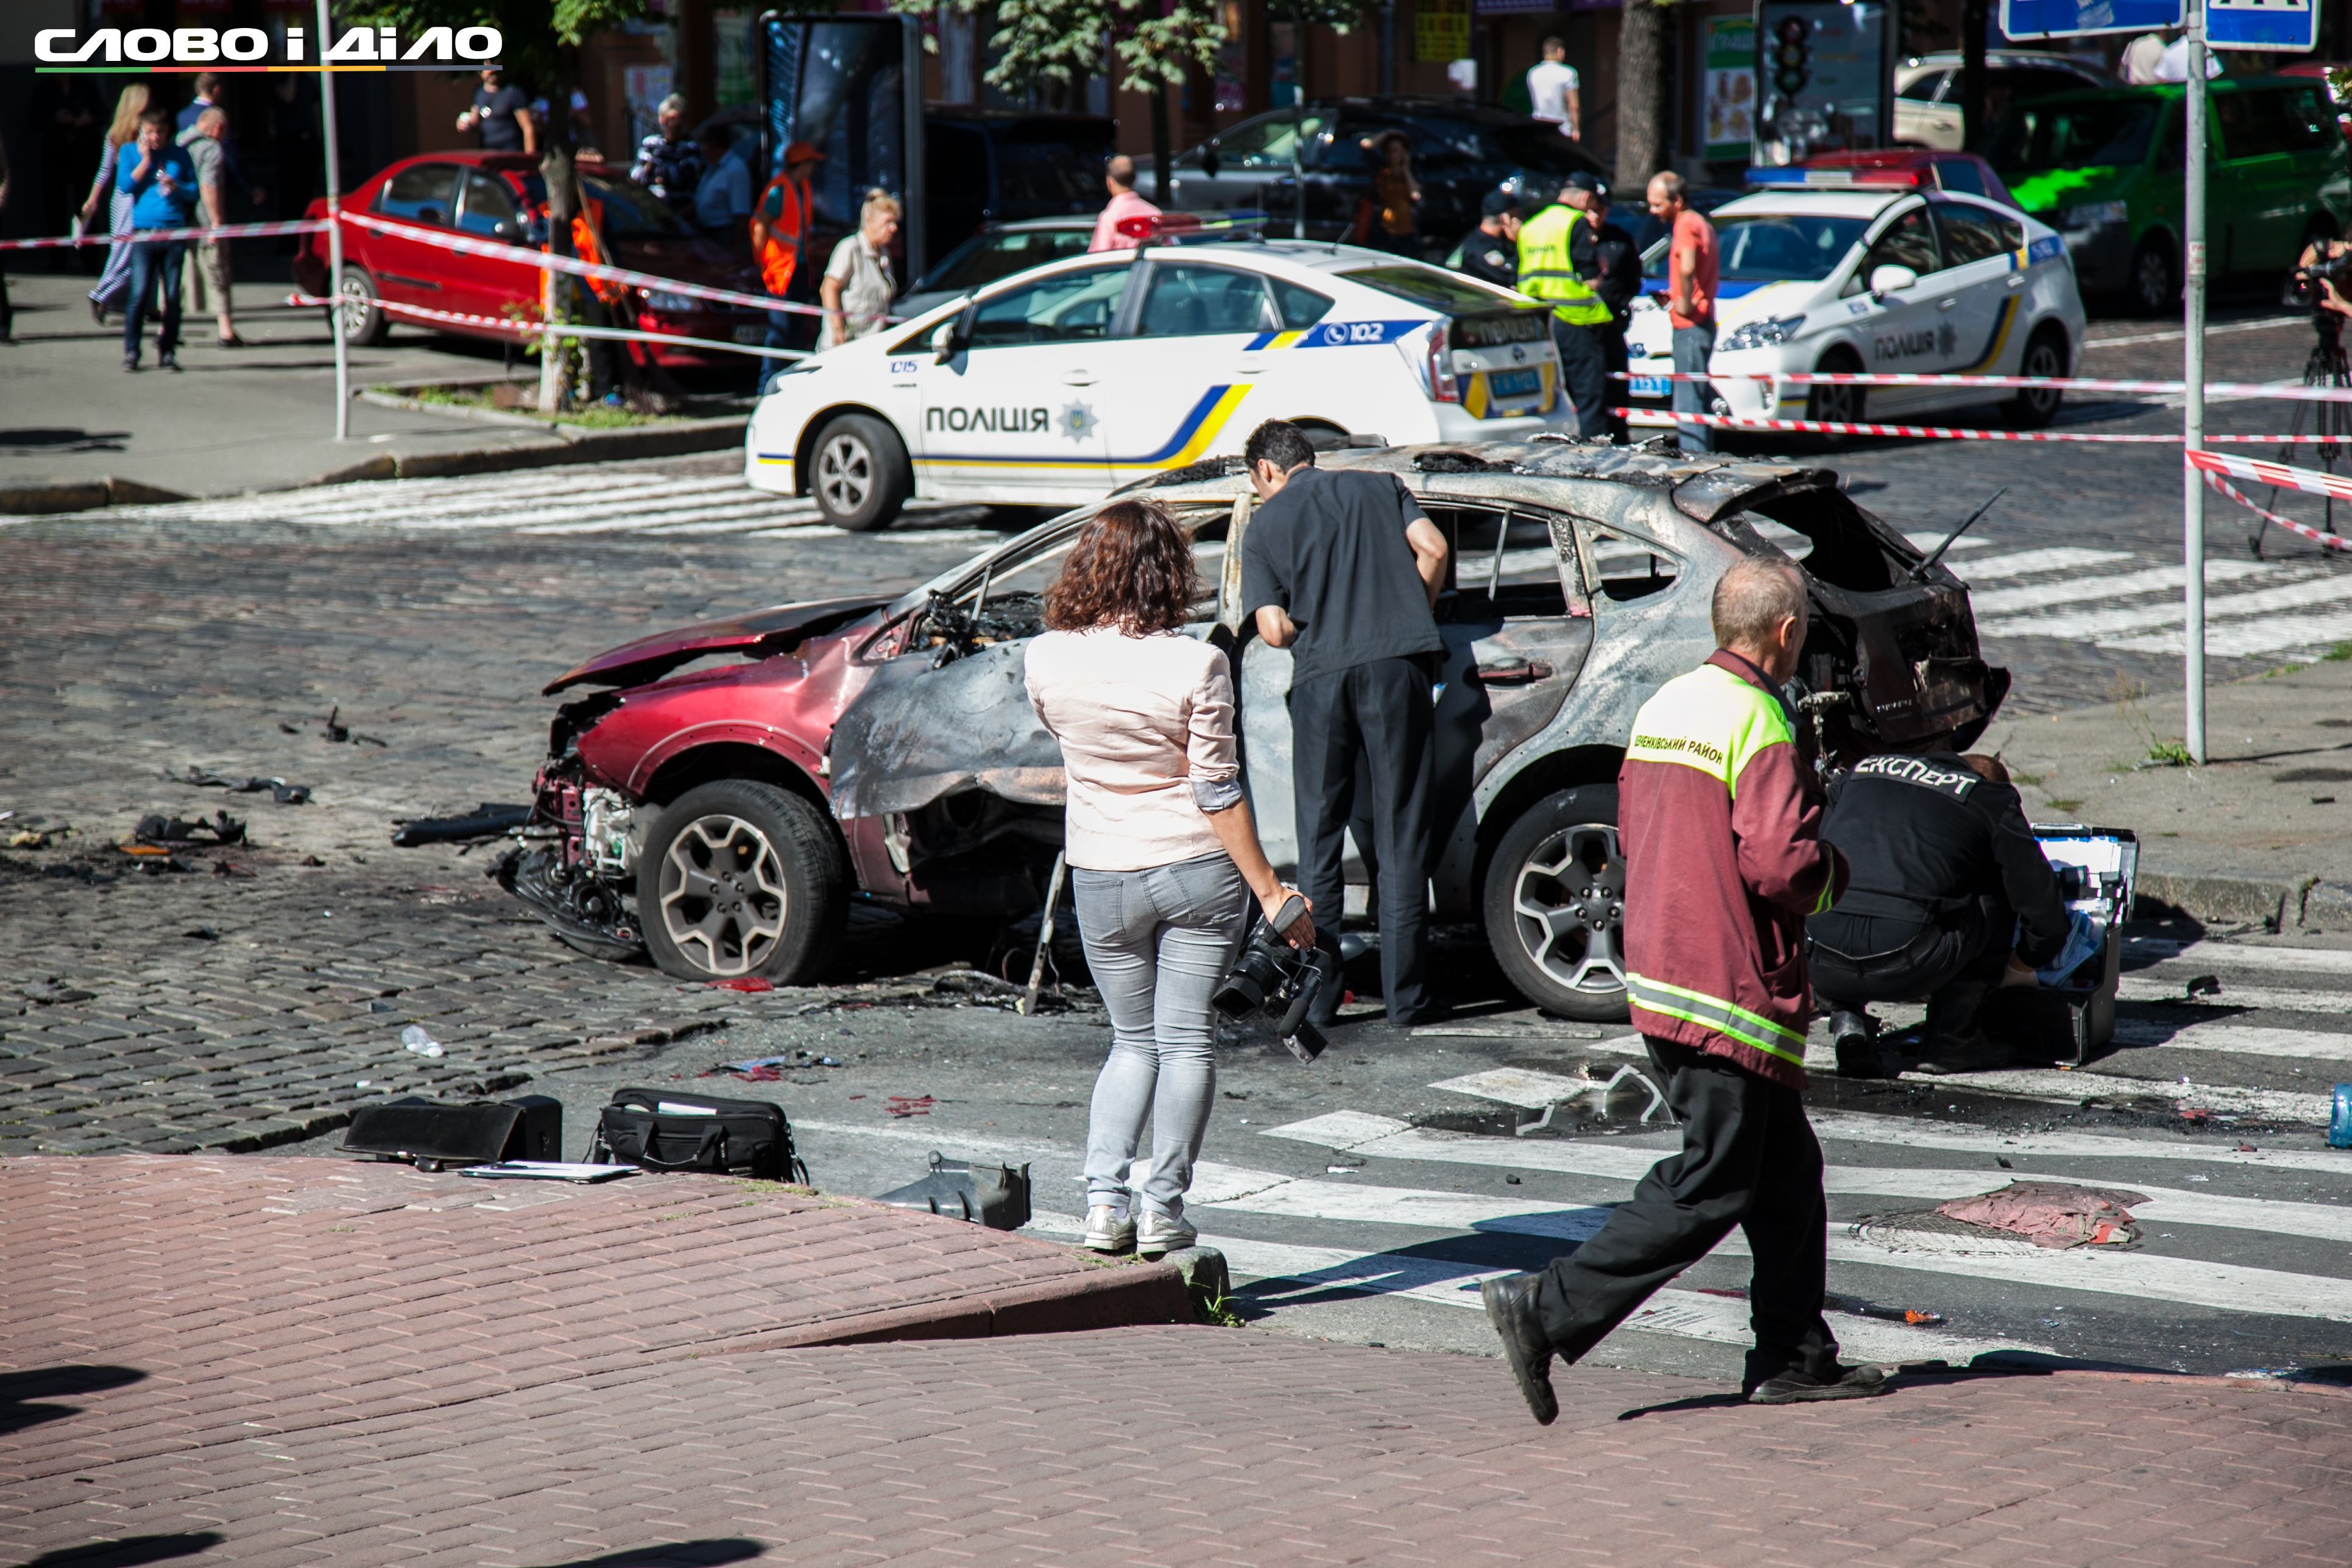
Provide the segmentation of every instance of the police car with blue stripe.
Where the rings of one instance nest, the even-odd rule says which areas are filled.
[[[1903,420],[1933,410],[1999,401],[2010,424],[2032,427],[2050,424],[2063,399],[2058,390],[1786,384],[1768,378],[1789,372],[1920,374],[2063,377],[2074,373],[2085,320],[2071,263],[2058,232],[2006,205],[1958,193],[1922,189],[1911,170],[1751,169],[1748,183],[1765,188],[1717,207],[1711,216],[1718,238],[1720,281],[1708,405],[1714,414],[1856,423]],[[1667,240],[1645,253],[1644,295],[1636,300],[1628,328],[1633,424],[1670,424],[1672,330],[1665,307]]]
[[[1138,248],[1076,256],[1037,268],[791,366],[759,405],[747,432],[746,477],[754,489],[814,497],[827,521],[856,531],[886,528],[909,499],[1059,506],[1083,503],[1142,477],[1240,452],[1249,431],[1267,417],[1295,421],[1321,444],[1477,441],[1574,430],[1544,307],[1526,297],[1421,262],[1347,246],[1258,238],[1250,218],[1169,214],[1150,221]]]

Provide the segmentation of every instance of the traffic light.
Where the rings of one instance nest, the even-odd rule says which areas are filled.
[[[1801,16],[1784,16],[1778,25],[1774,43],[1774,87],[1785,100],[1794,100],[1810,82],[1812,56],[1810,24]]]

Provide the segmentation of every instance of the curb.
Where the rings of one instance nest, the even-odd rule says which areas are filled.
[[[977,1296],[961,1297],[857,1315],[719,1344],[696,1346],[689,1353],[746,1353],[776,1350],[923,1340],[966,1339],[1074,1331],[1131,1326],[1192,1323],[1195,1319],[1181,1271],[1173,1263],[1106,1266],[1090,1274],[1038,1282]]]
[[[593,431],[575,426],[538,427],[551,438],[545,445],[482,447],[410,454],[382,453],[362,461],[275,489],[279,489],[402,479],[446,477],[646,458],[672,457],[721,450],[741,445],[748,421],[742,417],[720,416],[632,430]],[[0,484],[0,515],[57,515],[124,505],[184,501],[199,498],[132,480],[112,478]]]
[[[2136,902],[2144,909],[2151,905],[2206,923],[2260,923],[2272,930],[2284,930],[2301,922],[2305,910],[2305,893],[2311,883],[2231,876],[2172,873],[2142,868],[2137,880]],[[2352,903],[2347,904],[2347,914],[2352,914]]]

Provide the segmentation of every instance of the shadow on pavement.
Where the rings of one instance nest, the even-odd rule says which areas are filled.
[[[91,431],[78,427],[23,427],[0,429],[0,451],[26,452],[43,451],[122,451],[131,436],[129,431]]]
[[[0,1434],[7,1434],[79,1413],[79,1406],[35,1403],[40,1400],[94,1393],[142,1381],[149,1374],[142,1370],[119,1366],[71,1364],[0,1374]]]
[[[129,1568],[200,1554],[226,1542],[226,1536],[214,1531],[197,1531],[128,1538],[118,1542],[100,1542],[47,1552],[26,1563],[24,1568]]]
[[[706,1568],[710,1565],[738,1563],[764,1555],[767,1548],[758,1542],[740,1537],[703,1539],[626,1550],[547,1566],[543,1568]]]
[[[1889,1394],[1898,1394],[1906,1389],[2000,1379],[2044,1376],[2064,1371],[2151,1373],[2179,1375],[2168,1369],[2122,1363],[2067,1357],[2024,1351],[1995,1351],[1981,1354],[1961,1368],[1935,1362],[1910,1364],[1888,1373]],[[1619,1421],[1632,1421],[1644,1416],[1747,1405],[1743,1395],[1725,1394],[1694,1396],[1627,1410],[1618,1415]]]

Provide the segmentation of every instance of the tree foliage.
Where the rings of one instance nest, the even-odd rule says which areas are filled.
[[[650,15],[647,0],[345,0],[332,7],[338,24],[390,26],[399,28],[404,37],[412,37],[429,27],[485,26],[499,28],[503,39],[501,62],[510,75],[544,92],[572,87],[574,54],[583,41],[600,30]]]
[[[1113,58],[1126,81],[1140,90],[1181,86],[1190,69],[1212,68],[1218,50],[1230,38],[1213,0],[947,0],[955,15],[992,19],[997,29],[986,42],[999,57],[985,77],[990,84],[1013,96],[1054,96],[1103,68],[1106,57]],[[1299,22],[1348,32],[1361,16],[1360,0],[1275,0]],[[893,0],[898,10],[927,16],[936,8],[931,0]]]

